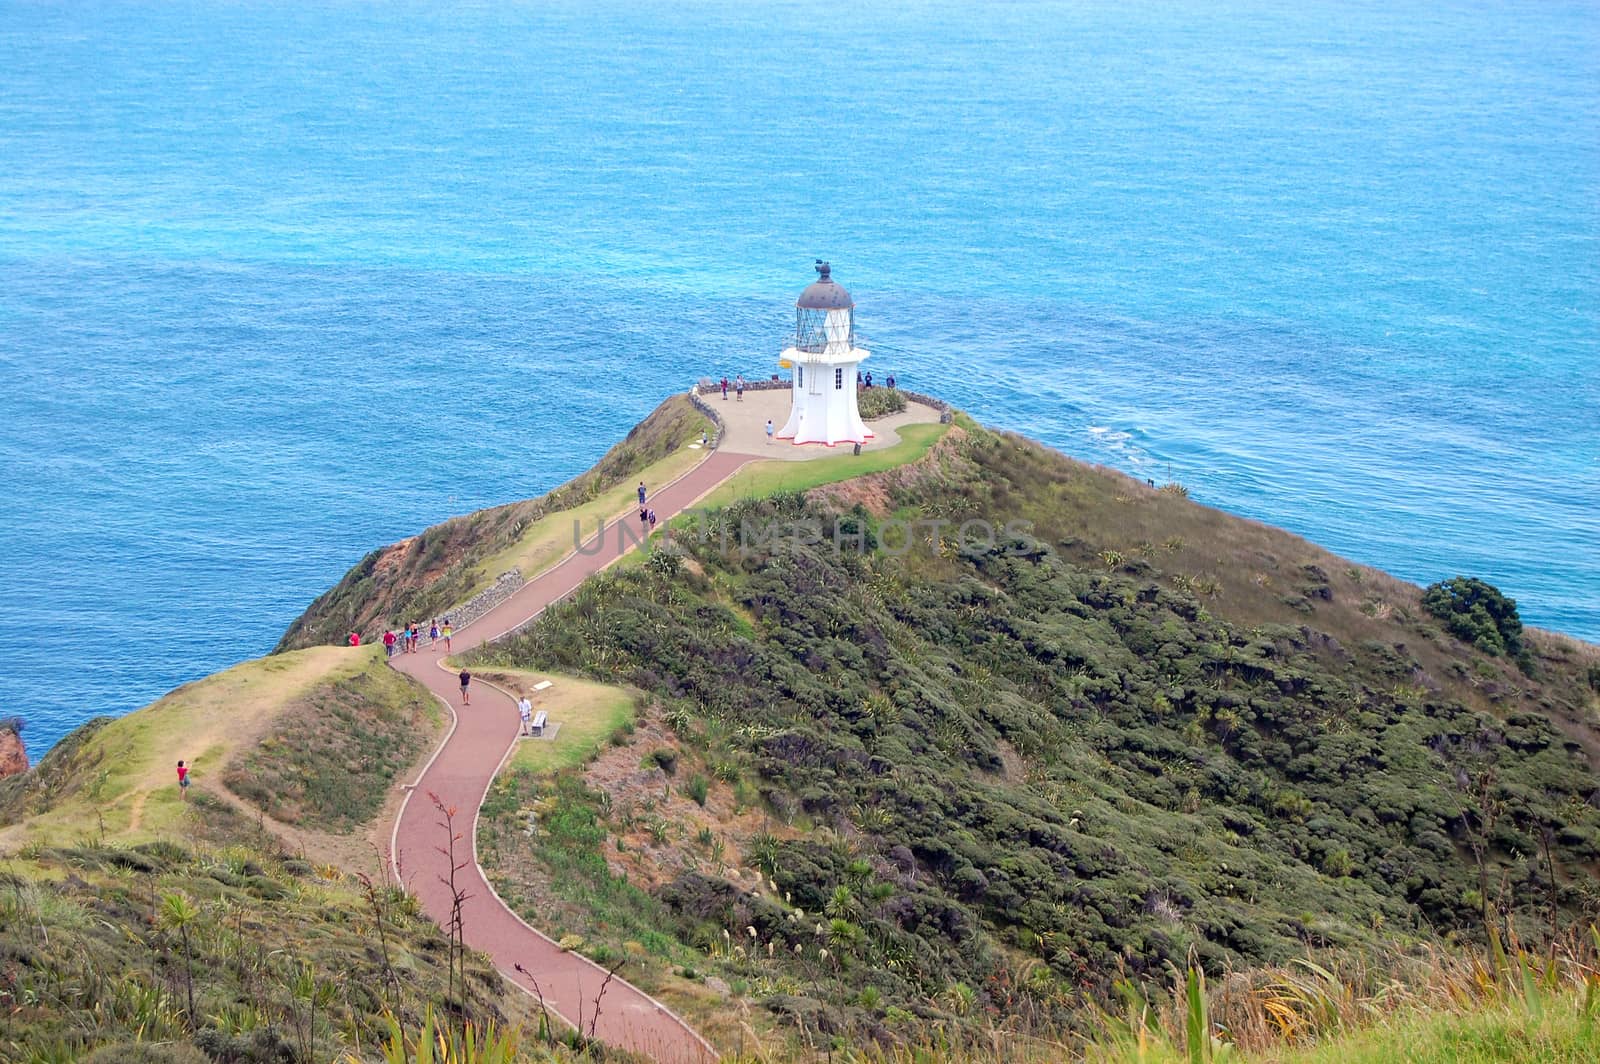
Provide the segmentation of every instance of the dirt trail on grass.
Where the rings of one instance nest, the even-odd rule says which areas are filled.
[[[463,706],[456,671],[444,666],[442,646],[394,656],[393,666],[420,681],[456,714],[456,725],[422,773],[395,824],[393,861],[398,877],[442,927],[452,921],[451,861],[444,851],[453,836],[456,889],[465,893],[460,913],[466,944],[487,954],[509,979],[539,996],[550,1010],[587,1034],[592,1022],[595,1038],[669,1064],[699,1064],[717,1059],[713,1048],[666,1007],[618,977],[606,986],[597,1021],[594,1006],[607,972],[579,955],[565,950],[518,918],[496,895],[475,859],[476,816],[493,778],[517,738],[519,721],[514,702],[486,685],[472,684],[472,705]],[[582,581],[621,557],[636,541],[637,524],[608,526],[580,550],[529,581],[509,600],[453,637],[453,650],[458,654],[517,627],[578,587]],[[753,457],[716,451],[697,467],[651,495],[650,504],[662,521],[688,508]],[[454,810],[453,832],[445,829],[440,806]]]

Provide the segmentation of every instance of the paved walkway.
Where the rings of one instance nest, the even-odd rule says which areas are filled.
[[[726,429],[717,450],[782,461],[806,461],[851,451],[849,444],[831,448],[820,444],[795,445],[791,440],[774,440],[769,443],[765,435],[765,421],[771,418],[776,429],[781,429],[787,421],[791,406],[791,391],[784,389],[747,390],[742,401],[735,398],[731,389],[728,400],[721,399],[719,393],[708,393],[700,397],[723,417]],[[867,422],[874,436],[862,445],[863,453],[886,449],[900,442],[899,428],[909,424],[939,422],[941,412],[912,400],[905,411]]]
[[[441,666],[442,647],[393,657],[392,665],[423,683],[455,713],[457,723],[423,773],[400,812],[393,834],[394,863],[400,880],[442,927],[451,920],[452,898],[445,881],[451,863],[441,851],[449,839],[432,796],[455,811],[456,845],[457,887],[467,893],[461,916],[466,944],[489,955],[499,971],[532,992],[532,980],[515,970],[518,964],[532,974],[548,1008],[573,1025],[587,1033],[605,971],[574,952],[565,951],[514,915],[494,892],[477,863],[475,845],[478,810],[499,767],[516,740],[520,722],[513,701],[494,689],[474,683],[472,705],[462,706],[456,673]],[[666,1064],[699,1064],[717,1059],[713,1048],[665,1006],[618,978],[606,989],[594,1035],[601,1041],[647,1055]],[[529,581],[513,597],[453,637],[453,651],[461,653],[522,624],[633,546],[638,523],[627,517],[629,535],[620,536],[614,524],[585,544],[585,552],[576,553]],[[649,502],[663,521],[689,507],[754,456],[717,451],[684,476],[655,492]]]

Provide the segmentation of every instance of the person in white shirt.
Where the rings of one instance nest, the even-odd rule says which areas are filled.
[[[518,705],[519,714],[521,721],[523,734],[531,735],[532,703],[525,695],[519,700]]]

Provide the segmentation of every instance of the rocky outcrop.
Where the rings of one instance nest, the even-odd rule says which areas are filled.
[[[0,729],[0,778],[26,773],[29,768],[29,762],[24,743],[17,731],[9,729]]]

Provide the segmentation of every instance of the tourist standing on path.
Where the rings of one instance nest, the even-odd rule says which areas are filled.
[[[181,799],[186,800],[187,796],[187,790],[189,786],[189,769],[186,765],[184,760],[178,760],[176,769]]]
[[[894,390],[896,387],[896,380],[893,374],[891,374],[887,378],[886,383],[887,389]]]
[[[453,625],[450,618],[446,616],[442,629],[442,635],[444,640],[447,654],[451,649],[451,642],[453,634]]]
[[[518,710],[523,732],[528,736],[532,736],[532,703],[525,695],[518,701]]]
[[[741,401],[744,393],[746,384],[741,374],[736,379],[736,401]]]
[[[772,442],[774,434],[774,425],[772,419],[767,419],[765,426],[765,431],[767,439],[767,444],[770,446]]]
[[[729,383],[728,379],[725,376],[721,378],[720,384],[722,401],[726,401],[728,395]]]
[[[467,669],[463,668],[459,675],[459,681],[461,694],[463,705],[470,705],[469,686],[471,679],[471,675]]]
[[[392,658],[395,652],[395,646],[397,638],[393,630],[391,629],[385,631],[383,638],[383,643],[385,648],[386,658]]]
[[[641,480],[637,489],[638,500],[641,507],[645,505],[647,497],[646,484]]]
[[[349,634],[347,640],[349,647],[360,647],[360,634],[356,631],[352,630]]]
[[[639,516],[641,527],[641,535],[647,534],[649,529],[649,509],[645,506],[641,505],[639,512]]]

